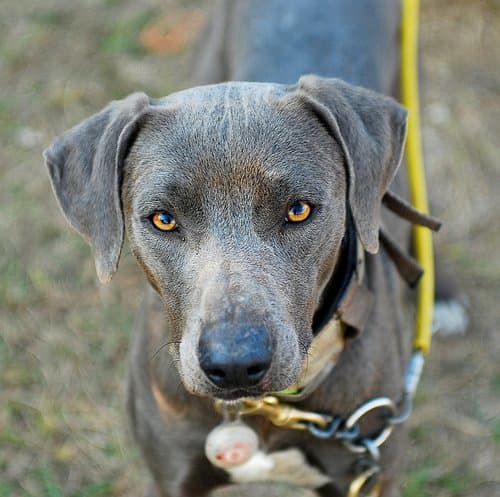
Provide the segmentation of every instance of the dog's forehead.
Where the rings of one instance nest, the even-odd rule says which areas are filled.
[[[164,105],[171,106],[182,105],[185,110],[191,110],[195,112],[205,111],[208,109],[218,109],[221,105],[225,108],[235,106],[240,106],[242,111],[259,108],[262,105],[266,105],[271,101],[284,96],[290,91],[290,87],[275,83],[243,82],[227,82],[218,84],[194,87],[171,94],[160,101]]]
[[[226,83],[195,88],[173,94],[155,103],[148,115],[128,156],[132,159],[134,183],[144,195],[153,195],[160,191],[172,191],[172,187],[188,195],[204,193],[211,196],[221,191],[231,192],[227,198],[234,198],[238,191],[245,197],[262,194],[263,190],[285,195],[287,191],[300,196],[308,193],[317,198],[332,187],[335,165],[342,167],[337,148],[327,131],[306,109],[292,87],[269,83]]]
[[[292,87],[270,83],[245,83],[233,82],[194,88],[175,93],[156,102],[149,113],[134,145],[132,156],[151,171],[162,169],[181,175],[221,173],[234,168],[251,170],[269,175],[301,176],[300,170],[327,169],[335,158],[335,147],[327,131],[306,109]]]
[[[252,141],[256,149],[265,147],[266,139],[276,141],[275,133],[279,130],[279,134],[283,136],[290,132],[293,122],[286,124],[286,108],[297,107],[297,102],[285,86],[271,83],[248,83],[234,82],[193,88],[170,95],[161,101],[161,107],[175,116],[175,126],[172,130],[178,140],[200,142],[207,153],[212,150],[222,156],[231,149],[233,153],[249,145],[248,141]],[[192,150],[196,150],[195,144],[191,142]]]

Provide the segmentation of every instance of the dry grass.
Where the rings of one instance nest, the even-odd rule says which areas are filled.
[[[182,85],[187,77],[186,54],[158,55],[144,53],[138,41],[138,32],[151,18],[176,8],[181,0],[135,2],[93,1],[78,3],[51,0],[38,4],[21,0],[4,9],[0,18],[0,135],[0,497],[46,497],[138,496],[147,478],[139,456],[130,439],[123,407],[127,351],[138,290],[143,281],[129,254],[124,257],[117,278],[109,288],[97,285],[89,249],[66,225],[54,201],[41,160],[41,149],[58,133],[101,107],[108,101],[140,88],[158,97]],[[500,345],[498,296],[500,288],[500,173],[498,150],[500,103],[500,4],[496,1],[425,1],[422,16],[423,118],[431,196],[436,213],[447,222],[436,243],[471,301],[472,329],[465,338],[437,340],[426,370],[412,425],[412,448],[405,480],[405,497],[491,496],[500,494]]]

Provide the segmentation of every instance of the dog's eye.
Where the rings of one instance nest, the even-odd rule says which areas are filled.
[[[158,229],[162,231],[172,231],[176,229],[177,223],[173,216],[171,216],[168,212],[163,211],[159,212],[155,212],[150,218],[153,225]]]
[[[299,223],[304,221],[308,219],[312,211],[312,206],[308,203],[304,201],[299,201],[289,207],[287,214],[286,219],[289,222],[295,223]]]

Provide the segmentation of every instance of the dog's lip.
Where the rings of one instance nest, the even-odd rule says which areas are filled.
[[[228,401],[235,401],[244,399],[249,398],[260,398],[270,393],[270,391],[264,390],[258,388],[254,389],[243,389],[233,389],[227,390],[221,389],[214,392],[210,394],[213,398],[217,400]]]

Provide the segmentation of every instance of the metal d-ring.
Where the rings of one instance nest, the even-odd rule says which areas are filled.
[[[392,415],[394,415],[396,411],[396,407],[393,401],[386,397],[378,397],[368,401],[355,410],[348,418],[344,425],[347,431],[353,428],[363,416],[376,409],[385,408],[390,410]],[[360,441],[343,440],[344,445],[352,452],[360,454],[368,451],[367,442],[371,448],[378,448],[388,439],[394,428],[393,424],[388,422],[375,437],[363,437]]]

